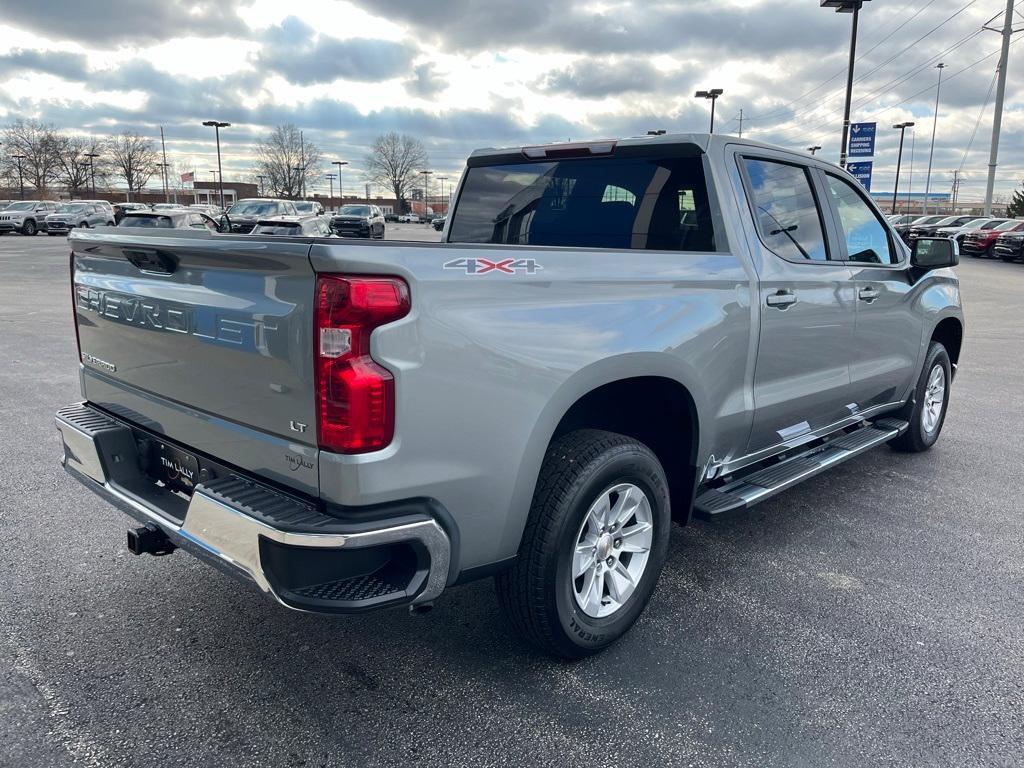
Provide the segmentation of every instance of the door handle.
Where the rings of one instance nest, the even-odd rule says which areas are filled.
[[[876,289],[869,287],[859,289],[858,298],[863,301],[870,303],[877,299],[880,294]]]
[[[798,301],[797,296],[788,290],[782,289],[773,294],[767,296],[766,301],[767,305],[773,307],[784,310]]]

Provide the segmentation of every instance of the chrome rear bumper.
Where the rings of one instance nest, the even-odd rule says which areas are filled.
[[[371,524],[344,522],[294,498],[234,474],[199,482],[188,500],[183,519],[177,519],[159,500],[170,496],[145,475],[133,429],[85,403],[60,409],[55,420],[63,442],[62,466],[79,481],[135,519],[159,527],[173,543],[235,575],[253,581],[258,588],[292,609],[336,613],[354,612],[395,604],[428,602],[439,596],[448,581],[451,547],[449,535],[437,520],[425,515],[407,515]]]

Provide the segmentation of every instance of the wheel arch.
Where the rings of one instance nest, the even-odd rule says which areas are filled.
[[[669,480],[674,518],[684,523],[689,520],[700,457],[710,437],[700,417],[705,401],[696,371],[678,358],[662,353],[633,353],[603,360],[577,372],[562,384],[538,418],[529,439],[518,472],[502,539],[511,545],[512,552],[518,550],[545,454],[552,441],[569,430],[588,427],[626,434],[647,444],[662,462]],[[658,408],[667,406],[675,419],[666,420]],[[630,423],[630,419],[640,414],[644,416],[638,423]]]
[[[930,342],[939,342],[944,346],[950,359],[955,373],[959,361],[962,348],[964,330],[962,321],[956,316],[947,316],[937,323],[930,337]]]

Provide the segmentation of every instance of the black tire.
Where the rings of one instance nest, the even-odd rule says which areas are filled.
[[[27,220],[23,225],[22,230],[22,234],[26,236],[35,236],[38,230],[35,221],[31,220]]]
[[[895,416],[909,422],[909,427],[903,434],[888,443],[893,449],[902,452],[922,452],[931,448],[937,441],[942,429],[947,411],[952,382],[950,358],[943,344],[932,341],[929,347],[923,368],[911,399]],[[927,398],[929,381],[936,366],[942,369],[944,380],[944,391],[942,396],[941,413],[933,429],[926,429],[923,416]]]
[[[667,481],[660,462],[646,446],[627,436],[597,430],[579,430],[553,441],[545,456],[517,560],[511,568],[495,577],[499,604],[514,629],[527,640],[549,654],[568,659],[582,658],[605,649],[629,630],[644,609],[654,589],[667,554],[671,516]],[[649,503],[653,533],[647,561],[631,595],[612,614],[598,618],[585,614],[578,604],[570,571],[581,526],[594,502],[619,483],[630,483],[643,491]]]

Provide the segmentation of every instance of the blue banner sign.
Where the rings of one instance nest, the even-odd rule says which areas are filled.
[[[850,132],[848,154],[850,156],[861,156],[870,157],[875,154],[876,123],[873,122],[869,123],[853,123],[850,127]]]
[[[847,163],[847,171],[869,192],[871,188],[872,170],[873,165],[872,161],[866,161],[862,162]]]

